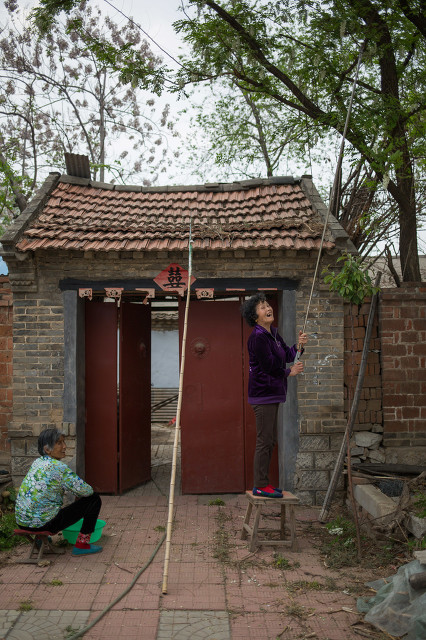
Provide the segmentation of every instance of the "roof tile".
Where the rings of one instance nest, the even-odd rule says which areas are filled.
[[[21,251],[44,249],[74,249],[86,251],[184,250],[187,246],[191,219],[194,249],[259,248],[308,250],[314,248],[319,248],[323,222],[303,191],[298,179],[281,178],[223,185],[181,187],[118,189],[102,183],[90,184],[74,183],[67,175],[54,189],[43,209],[25,230],[16,248]],[[335,243],[328,235],[324,246],[331,249]]]

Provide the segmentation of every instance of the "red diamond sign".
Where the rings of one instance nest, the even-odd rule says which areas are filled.
[[[188,271],[176,263],[172,263],[155,277],[154,280],[163,290],[182,293],[188,287],[188,278],[189,274]],[[191,284],[197,279],[193,276],[191,276]]]

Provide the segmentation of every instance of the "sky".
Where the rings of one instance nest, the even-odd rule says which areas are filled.
[[[172,23],[184,17],[180,0],[104,0],[90,0],[91,4],[99,6],[103,13],[108,13],[118,25],[125,24],[127,17],[131,17],[143,29],[142,37],[147,39],[154,54],[161,56],[167,66],[178,68],[171,57],[176,59],[183,50],[184,44],[172,27]],[[190,137],[193,142],[194,138],[202,145],[204,136],[200,130],[196,130],[190,121],[191,113],[191,102],[183,97],[178,99],[177,95],[164,92],[161,97],[154,97],[159,113],[161,106],[167,103],[171,105],[170,113],[178,118],[177,128],[180,138],[169,137],[168,144],[171,149],[180,151],[180,157],[166,173],[161,174],[156,184],[198,184],[202,181],[185,157],[185,141]],[[294,163],[290,157],[283,174],[296,176],[312,173],[315,179],[324,176],[324,167],[310,167],[308,163]],[[205,182],[225,181],[222,170],[214,167],[213,162]],[[28,15],[31,9],[38,4],[35,0],[18,0],[18,5],[24,15]],[[195,95],[191,98],[200,100],[207,95],[207,90],[201,85],[194,88]],[[330,179],[332,181],[334,153],[332,149],[329,164]],[[4,13],[3,4],[0,4],[0,18]],[[184,109],[188,110],[186,114],[179,113]]]

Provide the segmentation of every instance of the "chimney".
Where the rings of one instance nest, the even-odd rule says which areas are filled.
[[[70,153],[65,152],[65,158],[67,174],[70,176],[83,178],[90,179],[91,177],[89,160],[86,155],[81,155]]]

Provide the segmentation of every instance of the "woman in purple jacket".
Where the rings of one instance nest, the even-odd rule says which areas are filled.
[[[286,364],[294,361],[298,346],[288,347],[271,323],[274,321],[273,310],[269,304],[264,293],[258,293],[246,300],[242,307],[242,314],[248,324],[254,328],[248,340],[249,364],[248,403],[252,404],[256,419],[256,446],[254,460],[254,482],[253,495],[276,498],[282,497],[282,490],[269,485],[269,468],[273,450],[277,440],[277,416],[279,404],[286,401],[287,377],[297,375],[303,371],[303,363],[299,361],[289,368]],[[307,334],[299,331],[299,344],[303,345],[307,343]]]

